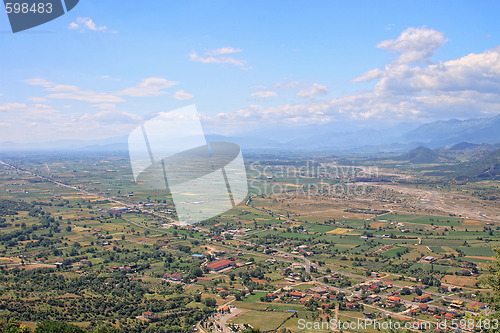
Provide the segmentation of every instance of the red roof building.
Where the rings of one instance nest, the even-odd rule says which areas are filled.
[[[431,298],[429,294],[424,294],[426,295],[422,295],[415,298],[415,301],[422,303],[423,303],[427,302],[431,300]]]
[[[226,268],[231,267],[235,265],[235,262],[230,260],[224,259],[216,261],[215,261],[208,264],[206,266],[209,270],[214,271],[219,271]]]
[[[356,304],[354,303],[348,302],[346,303],[346,307],[349,311],[349,309],[353,309],[356,308]]]
[[[142,316],[147,319],[153,319],[157,318],[157,315],[155,313],[148,311],[144,312],[143,312]]]
[[[394,296],[390,296],[386,298],[387,302],[398,303],[400,303],[401,299],[400,297]]]

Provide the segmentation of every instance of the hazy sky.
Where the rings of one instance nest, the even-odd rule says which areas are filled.
[[[363,124],[431,121],[441,119],[482,117],[500,114],[500,1],[182,1],[81,0],[79,5],[62,17],[25,32],[12,34],[4,9],[0,14],[0,142],[111,137],[126,134],[146,116],[192,104],[203,114],[203,123],[212,133],[233,134],[264,126],[295,126],[331,122],[358,121]]]

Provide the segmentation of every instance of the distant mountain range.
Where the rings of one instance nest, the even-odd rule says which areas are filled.
[[[478,147],[482,145],[478,144],[475,144],[467,142],[460,142],[450,147],[449,150],[459,151],[463,151],[473,149]]]
[[[384,162],[388,160],[402,161],[412,164],[421,164],[423,168],[429,170],[425,174],[437,176],[444,176],[451,179],[472,181],[485,180],[496,180],[500,179],[500,144],[483,144],[479,145],[466,142],[462,142],[449,147],[439,148],[433,150],[427,147],[423,146],[418,147],[404,154],[393,157],[388,156],[370,159],[375,162],[380,161]],[[427,166],[424,164],[432,164]]]
[[[471,147],[458,146],[454,149],[470,148],[475,145],[484,144],[494,144],[500,142],[500,114],[494,117],[463,120],[438,121],[417,126],[406,123],[391,127],[375,126],[377,129],[360,128],[349,131],[342,130],[342,127],[337,125],[334,129],[329,129],[330,124],[309,128],[304,128],[298,135],[290,131],[287,135],[272,139],[264,135],[236,137],[230,138],[245,149],[274,149],[325,152],[351,152],[366,153],[389,152],[407,152],[422,145],[432,149],[445,146],[450,146],[465,142]],[[346,126],[343,128],[352,128],[355,126]]]
[[[500,180],[500,148],[495,150],[486,156],[480,159],[473,161],[469,162],[465,162],[457,166],[455,170],[454,178],[460,179],[479,180],[493,180],[491,179]]]
[[[377,153],[382,152],[405,153],[422,146],[432,149],[445,146],[451,146],[450,150],[457,150],[472,149],[483,144],[492,144],[500,142],[500,115],[492,117],[475,119],[438,121],[424,124],[401,123],[397,125],[389,126],[382,124],[373,124],[373,129],[359,127],[359,123],[333,123],[310,126],[304,126],[293,130],[282,126],[270,127],[264,127],[258,130],[231,137],[218,135],[207,135],[207,141],[227,141],[239,144],[244,151],[298,151],[326,152],[339,153],[345,152],[364,153]],[[96,140],[63,140],[50,142],[22,144],[11,142],[0,143],[0,151],[17,151],[22,150],[41,151],[48,150],[115,151],[127,151],[127,136]],[[411,159],[417,161],[431,161],[435,159],[430,152],[420,149]]]
[[[494,117],[488,118],[461,120],[452,119],[454,120],[441,121],[425,124],[403,135],[402,138],[407,142],[420,142],[431,148],[456,144],[462,142],[477,143],[495,143],[500,142],[500,114]]]
[[[473,158],[467,161],[453,164],[442,164],[438,167],[434,167],[432,172],[428,173],[430,175],[443,176],[454,179],[464,181],[498,180],[500,180],[500,148],[490,151],[484,156],[477,158]]]

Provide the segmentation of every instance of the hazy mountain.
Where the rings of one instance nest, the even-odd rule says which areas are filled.
[[[478,160],[470,162],[463,163],[457,167],[453,178],[464,179],[478,179],[485,180],[500,179],[500,148],[495,150],[486,156]]]
[[[500,115],[491,118],[439,121],[419,125],[406,123],[393,126],[383,126],[383,124],[372,124],[372,128],[365,128],[349,124],[342,125],[337,123],[326,124],[314,127],[305,126],[296,131],[289,130],[285,135],[278,130],[263,130],[254,136],[243,135],[239,138],[235,138],[235,142],[241,142],[241,146],[245,149],[262,147],[295,150],[333,151],[382,152],[403,152],[421,146],[432,148],[461,144],[453,149],[474,149],[472,145],[486,143],[492,144],[500,142]],[[268,134],[274,132],[275,136]]]
[[[401,156],[398,158],[402,160],[406,160],[413,164],[426,164],[435,163],[439,162],[439,154],[434,151],[424,146],[421,146],[416,148]]]
[[[449,150],[454,150],[459,151],[473,149],[481,145],[477,144],[475,144],[467,142],[461,142],[450,147]]]
[[[472,150],[476,149],[483,150],[486,154],[491,148],[484,145],[475,146],[479,144],[491,144],[500,142],[500,115],[489,118],[439,121],[420,125],[413,123],[402,123],[395,125],[387,125],[373,122],[370,129],[353,121],[344,123],[336,122],[319,125],[304,125],[292,129],[285,126],[264,126],[260,129],[242,133],[231,137],[213,134],[207,135],[207,141],[225,141],[237,143],[245,150],[250,151],[260,150],[338,152],[357,152],[362,153],[392,152],[399,153],[421,146],[432,148],[450,146],[449,151]],[[0,143],[0,151],[41,151],[45,150],[98,151],[118,151],[127,150],[127,136],[103,139],[83,140],[65,140],[19,144],[14,142],[8,142]],[[432,160],[432,156],[427,156],[422,160]]]
[[[421,142],[432,148],[454,144],[462,142],[477,143],[495,143],[500,142],[500,115],[490,118],[486,118],[462,120],[458,120],[454,119],[445,121],[439,121],[425,124],[403,135],[402,139],[407,142]]]

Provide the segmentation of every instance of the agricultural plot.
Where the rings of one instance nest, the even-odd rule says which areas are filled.
[[[434,225],[439,226],[459,226],[464,220],[460,218],[450,217],[435,216],[415,215],[406,215],[394,214],[390,213],[388,214],[382,215],[377,218],[377,220],[384,220],[398,222],[406,222],[418,224]]]

